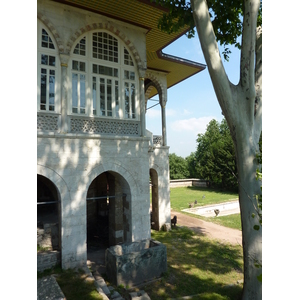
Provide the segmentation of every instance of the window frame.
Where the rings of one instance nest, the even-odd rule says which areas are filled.
[[[55,114],[60,113],[61,107],[60,102],[60,60],[58,52],[58,47],[54,38],[50,30],[38,19],[37,26],[37,112]],[[41,102],[42,92],[41,88],[42,80],[42,69],[45,69],[47,74],[46,95],[46,104],[45,102],[46,109],[41,109],[42,101]],[[51,105],[50,102],[50,77],[54,75],[49,73],[55,71],[54,94],[54,109],[52,110],[49,109]],[[42,33],[44,29],[46,31],[54,46],[54,49],[50,48],[42,47]],[[48,56],[48,62],[50,61],[50,57],[55,57],[55,66],[47,65],[42,63],[42,55]]]
[[[133,120],[138,121],[140,120],[139,104],[139,76],[134,57],[123,41],[112,33],[109,31],[100,29],[90,31],[77,38],[70,52],[70,61],[68,73],[70,77],[70,82],[72,82],[72,61],[75,60],[81,61],[86,63],[86,107],[85,114],[74,113],[72,110],[72,86],[69,90],[68,108],[69,106],[68,114],[75,116],[87,116],[96,118],[107,119]],[[93,57],[93,34],[100,32],[107,33],[107,34],[118,40],[118,63],[96,58]],[[125,79],[124,72],[125,69],[135,73],[135,79],[129,81],[135,84],[135,94],[134,98],[135,110],[135,117],[134,119],[132,113],[128,119],[125,115],[125,99],[124,95],[125,91],[125,82],[129,82]],[[111,79],[113,83],[112,86],[111,100],[112,110],[112,116],[108,116],[107,109],[108,103],[106,97],[105,102],[105,109],[106,113],[103,117],[100,107],[100,78],[103,78],[107,84],[107,80]],[[118,70],[118,77],[93,72],[93,65],[101,66],[116,69]],[[74,50],[78,44],[84,37],[85,39],[86,50],[84,55],[74,54]],[[125,60],[124,56],[125,54],[124,47],[132,58],[133,65],[126,65],[124,61]],[[95,94],[94,85],[94,78],[96,78],[96,114],[93,113],[94,109],[94,98]],[[118,96],[116,99],[116,82],[118,82]]]

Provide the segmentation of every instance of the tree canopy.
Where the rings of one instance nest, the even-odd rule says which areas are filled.
[[[241,45],[238,39],[242,34],[244,11],[244,1],[238,0],[206,0],[207,3],[216,39],[224,48],[222,54],[227,61],[229,58],[230,50],[226,47],[229,45],[233,45],[241,50]],[[177,32],[186,26],[190,27],[189,28],[186,35],[190,38],[195,36],[195,25],[192,6],[190,1],[182,0],[151,0],[151,2],[155,2],[160,5],[168,9],[168,12],[164,13],[162,17],[159,19],[158,26],[162,31],[169,33]],[[257,26],[262,26],[262,0],[260,6],[257,22]]]
[[[208,180],[215,186],[230,189],[237,189],[237,172],[234,145],[231,137],[229,128],[225,119],[224,119],[219,123],[215,120],[211,120],[207,127],[205,134],[198,134],[197,143],[197,150],[195,155],[197,163],[199,164],[200,178]]]
[[[173,179],[181,179],[190,178],[190,173],[188,169],[188,164],[186,160],[186,159],[176,155],[175,153],[171,153],[170,155],[169,153],[169,161],[170,177],[171,181]]]

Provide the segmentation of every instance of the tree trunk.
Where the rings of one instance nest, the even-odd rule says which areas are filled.
[[[234,85],[229,81],[222,62],[208,10],[206,0],[192,0],[193,16],[202,49],[218,101],[229,126],[235,147],[239,185],[239,198],[241,214],[244,262],[244,277],[243,300],[257,300],[262,299],[262,284],[257,278],[263,270],[254,265],[262,263],[262,227],[257,231],[253,227],[259,224],[258,214],[260,212],[254,195],[261,193],[260,182],[256,180],[256,171],[258,167],[256,157],[259,149],[258,144],[261,131],[261,121],[262,117],[261,108],[261,78],[262,74],[261,67],[261,30],[256,30],[257,15],[260,4],[259,0],[243,1],[245,6],[241,56],[241,64],[240,81],[238,85]]]
[[[243,251],[244,263],[244,275],[243,300],[256,300],[262,298],[262,283],[258,280],[258,276],[262,274],[262,268],[254,266],[257,264],[261,265],[262,261],[262,227],[257,230],[253,229],[254,225],[259,225],[258,213],[261,213],[254,195],[261,194],[260,183],[256,178],[256,170],[258,166],[256,162],[256,153],[258,153],[258,144],[252,137],[252,133],[247,130],[238,129],[236,133],[237,139],[239,141],[236,145],[236,156],[238,173],[239,187],[239,199],[241,216],[242,228]],[[256,216],[253,219],[252,215]]]

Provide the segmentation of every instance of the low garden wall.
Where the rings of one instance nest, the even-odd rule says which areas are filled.
[[[191,178],[193,179],[186,179],[170,180],[170,188],[179,187],[195,186],[198,187],[206,187],[207,185],[206,181],[201,179],[195,179]]]

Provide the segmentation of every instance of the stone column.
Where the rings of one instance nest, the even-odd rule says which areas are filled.
[[[163,104],[162,106],[161,104],[161,108],[162,122],[162,132],[163,146],[167,146],[167,141],[166,124],[166,119],[165,104]]]
[[[67,71],[68,67],[69,55],[65,54],[60,54],[61,64],[61,133],[65,133],[69,132],[68,119],[67,115],[68,113],[68,97],[67,76]]]
[[[141,136],[146,136],[146,130],[145,105],[145,91],[144,84],[145,70],[139,69],[139,79],[140,105],[140,113],[141,131]]]

